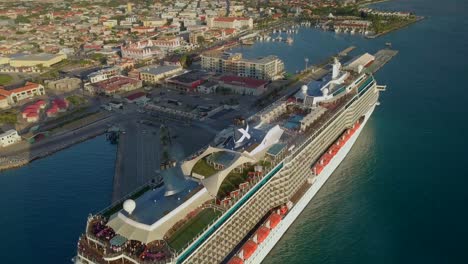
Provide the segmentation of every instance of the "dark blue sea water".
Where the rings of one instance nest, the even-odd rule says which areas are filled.
[[[84,232],[88,214],[104,208],[110,203],[114,170],[116,148],[108,142],[101,136],[75,146],[43,159],[35,161],[27,166],[17,169],[0,173],[1,198],[0,203],[0,225],[3,229],[0,233],[0,263],[11,264],[22,263],[69,263],[76,252],[76,245],[79,235]]]
[[[468,93],[466,82],[468,74],[468,1],[456,0],[399,0],[378,4],[380,8],[409,10],[428,17],[427,19],[402,30],[374,40],[322,32],[309,32],[303,37],[305,44],[295,40],[296,47],[284,47],[285,52],[281,55],[290,71],[304,65],[302,57],[323,58],[351,44],[366,50],[374,51],[390,41],[400,54],[376,75],[379,83],[388,85],[388,91],[381,95],[381,106],[377,108],[350,154],[266,259],[266,263],[468,263],[468,109]],[[274,52],[260,45],[251,49],[251,54],[259,52]],[[298,64],[291,63],[287,58],[294,58]]]
[[[294,45],[290,47],[282,43],[260,43],[242,50],[248,57],[275,54],[284,60],[288,71],[293,72],[304,67],[304,58],[308,57],[311,65],[351,45],[357,45],[360,51],[376,52],[388,41],[401,52],[376,75],[378,82],[388,85],[388,90],[381,95],[381,106],[377,108],[350,154],[266,259],[266,263],[468,263],[468,109],[468,91],[466,79],[468,72],[468,0],[396,0],[379,4],[380,8],[414,11],[428,19],[404,29],[374,40],[368,40],[361,37],[303,29],[295,38]],[[87,215],[105,207],[110,201],[116,149],[100,137],[33,163],[26,167],[0,174],[2,192],[0,220],[0,263],[68,263],[75,252],[77,237],[84,229]]]

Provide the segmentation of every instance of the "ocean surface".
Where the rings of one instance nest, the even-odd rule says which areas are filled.
[[[312,29],[303,29],[296,35],[292,46],[282,43],[258,43],[250,47],[238,48],[247,58],[275,54],[284,60],[288,72],[304,69],[304,58],[309,58],[309,65],[319,62],[351,45],[357,46],[359,51],[373,53],[384,47],[386,42],[391,42],[400,53],[376,75],[377,81],[388,86],[387,91],[381,94],[381,105],[376,110],[349,155],[264,261],[270,263],[468,263],[468,109],[468,91],[466,79],[468,72],[468,0],[397,0],[378,4],[378,8],[413,11],[428,18],[403,29],[373,40],[365,39],[358,35],[336,34]],[[69,259],[75,254],[77,238],[84,231],[87,214],[104,208],[110,201],[115,158],[115,147],[98,137],[16,170],[0,173],[0,185],[2,189],[0,224],[2,228],[0,244],[0,263],[69,263]]]
[[[0,225],[2,230],[0,234],[0,263],[11,264],[55,263],[60,264],[71,263],[71,259],[76,253],[76,247],[79,235],[84,232],[88,213],[97,212],[110,204],[116,152],[116,146],[106,141],[104,136],[100,136],[64,150],[51,156],[35,161],[24,167],[0,173],[0,186],[1,190],[0,209]]]

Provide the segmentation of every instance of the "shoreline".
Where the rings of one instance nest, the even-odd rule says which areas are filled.
[[[362,7],[367,6],[369,5],[382,3],[392,1],[390,0],[379,0],[377,1],[372,1],[365,3],[360,4],[357,6]]]
[[[0,173],[7,170],[19,168],[24,166],[36,160],[41,159],[73,146],[91,139],[101,135],[105,133],[105,130],[99,130],[89,134],[63,144],[56,147],[29,157],[25,158],[17,157],[25,154],[21,154],[11,157],[2,157],[0,159],[4,159],[4,162],[8,162],[7,164],[0,164]]]
[[[385,35],[395,31],[401,30],[410,26],[425,19],[427,17],[422,16],[418,16],[415,20],[408,23],[400,27],[392,29],[379,33],[375,35],[369,36],[365,36],[366,39],[375,39],[377,38]]]
[[[84,126],[67,131],[63,131],[56,134],[50,138],[50,142],[41,143],[42,141],[38,142],[38,144],[44,144],[33,149],[35,144],[29,145],[29,148],[20,151],[9,156],[0,156],[0,172],[11,169],[19,168],[28,164],[35,160],[43,158],[70,147],[88,140],[103,134],[106,132],[106,128],[101,126],[100,123],[108,121],[112,116],[106,116],[101,119],[92,121]],[[34,150],[38,153],[31,154]],[[60,143],[61,139],[63,142]]]

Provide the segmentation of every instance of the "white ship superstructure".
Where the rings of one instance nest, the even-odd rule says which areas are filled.
[[[332,72],[322,79],[305,85],[294,95],[279,101],[249,119],[238,118],[232,128],[221,133],[212,144],[164,173],[181,174],[187,176],[187,184],[176,191],[169,191],[167,186],[146,186],[115,205],[98,214],[89,217],[86,232],[79,240],[77,263],[260,263],[345,157],[353,145],[376,106],[381,88],[362,64],[354,70],[343,70],[337,59],[332,66]]]

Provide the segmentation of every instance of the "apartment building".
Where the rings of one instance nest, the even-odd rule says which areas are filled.
[[[212,72],[221,73],[229,73],[244,77],[267,80],[274,80],[280,78],[284,71],[284,64],[278,57],[271,55],[266,57],[254,59],[244,59],[241,53],[225,53],[215,51],[217,52],[208,52],[201,55],[201,65],[202,69]]]

